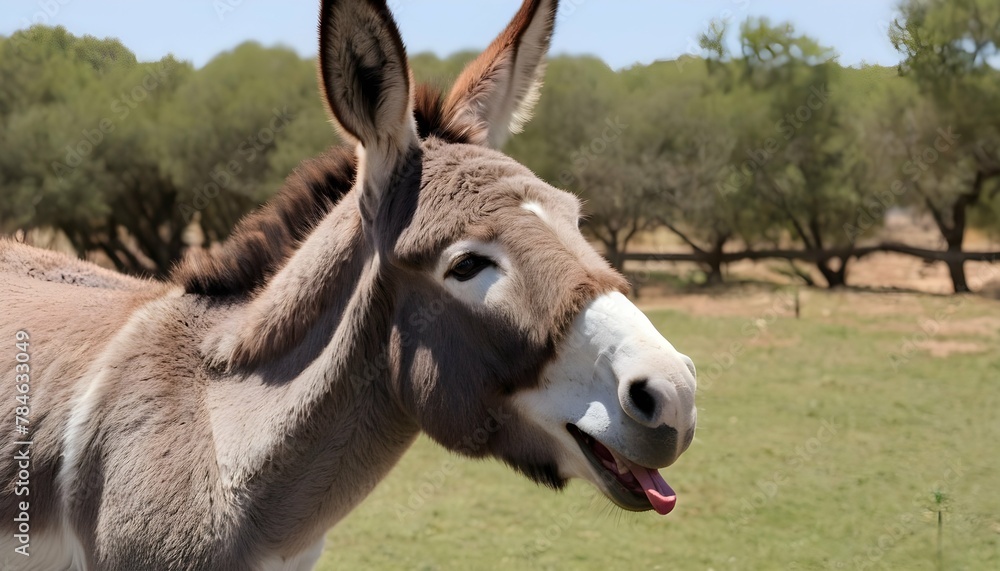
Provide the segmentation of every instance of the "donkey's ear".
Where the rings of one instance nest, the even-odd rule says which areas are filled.
[[[481,55],[468,65],[457,80],[445,102],[446,117],[458,124],[472,125],[471,134],[474,142],[496,148],[501,147],[511,133],[519,133],[530,118],[532,110],[538,98],[559,0],[525,0],[520,9],[506,28]]]
[[[392,172],[409,149],[418,142],[413,112],[412,81],[404,47],[396,25],[384,0],[322,0],[319,29],[319,75],[329,108],[344,134],[360,143],[362,147],[363,183],[362,206],[374,207],[383,193]]]

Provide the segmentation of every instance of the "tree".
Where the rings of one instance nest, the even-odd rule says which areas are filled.
[[[657,218],[653,210],[658,204],[658,191],[662,185],[662,179],[657,175],[656,158],[649,155],[633,155],[623,152],[622,147],[616,147],[595,157],[579,169],[579,180],[573,184],[585,201],[586,215],[583,226],[604,246],[605,256],[614,268],[624,272],[625,254],[631,241],[641,232],[651,229],[655,226]]]
[[[101,251],[120,271],[164,276],[190,245],[205,246],[225,238],[236,221],[279,189],[284,178],[302,158],[316,154],[336,140],[317,95],[313,64],[282,48],[265,49],[251,43],[219,56],[199,71],[169,57],[154,63],[141,63],[117,41],[74,37],[63,29],[38,26],[0,41],[0,71],[0,189],[0,225],[6,230],[52,227],[65,235],[81,256]]]
[[[985,0],[914,1],[904,4],[891,36],[907,58],[899,69],[864,66],[859,70],[839,67],[832,52],[787,26],[751,18],[740,28],[739,53],[727,52],[726,27],[715,23],[701,39],[708,56],[614,70],[594,57],[555,57],[550,62],[536,117],[504,150],[552,184],[579,194],[584,204],[583,232],[602,244],[610,261],[621,270],[638,235],[663,227],[677,236],[692,252],[662,254],[701,265],[709,283],[722,281],[725,264],[736,260],[778,258],[813,263],[831,288],[846,283],[849,260],[881,249],[948,263],[956,291],[966,290],[963,258],[987,259],[989,253],[963,253],[965,231],[974,224],[1000,231],[1000,84],[996,35],[1000,9]],[[249,210],[270,198],[302,159],[313,156],[337,141],[316,89],[314,63],[285,48],[265,48],[251,42],[219,55],[200,70],[170,58],[144,64],[116,40],[76,37],[62,29],[37,26],[0,39],[0,231],[49,228],[66,237],[79,254],[133,273],[164,276],[189,247],[208,248],[227,237],[234,224]],[[928,211],[948,249],[946,253],[902,245],[861,243],[896,205]],[[464,51],[447,58],[418,53],[412,62],[417,80],[448,86],[472,55]]]
[[[556,186],[576,193],[583,199],[585,216],[582,228],[604,246],[606,258],[619,270],[623,269],[623,255],[632,239],[640,232],[649,228],[655,219],[649,212],[657,203],[652,193],[659,182],[647,172],[653,158],[634,149],[639,146],[636,132],[639,118],[634,112],[634,104],[622,82],[622,78],[601,61],[590,57],[574,58],[560,57],[549,62],[547,84],[537,108],[535,120],[530,122],[521,136],[513,138],[507,149],[511,155],[531,168],[542,178]]]
[[[754,207],[757,200],[753,185],[729,180],[735,164],[739,163],[750,133],[758,131],[752,125],[759,123],[760,115],[744,97],[749,93],[718,92],[708,88],[704,93],[687,98],[684,102],[662,107],[660,113],[650,112],[648,124],[658,125],[659,136],[650,142],[658,153],[660,187],[656,199],[662,206],[654,210],[658,222],[687,244],[702,260],[707,284],[722,283],[723,253],[727,244],[737,238],[747,243],[762,234],[765,223],[760,209]]]
[[[843,230],[843,224],[860,205],[867,172],[864,157],[852,152],[858,142],[846,119],[849,102],[844,91],[838,91],[841,70],[832,51],[807,37],[796,35],[791,24],[773,26],[765,19],[750,19],[741,28],[741,56],[738,60],[742,81],[753,88],[766,91],[770,99],[773,133],[754,151],[757,165],[754,175],[760,182],[761,196],[808,251],[820,253],[830,250],[841,250],[851,244]],[[819,256],[815,265],[830,287],[845,286],[849,255]]]
[[[962,254],[971,209],[983,203],[987,188],[995,188],[995,180],[1000,177],[1000,76],[994,66],[1000,50],[1000,5],[990,0],[908,0],[900,6],[900,16],[890,27],[890,38],[894,46],[907,58],[899,65],[899,72],[914,82],[920,93],[934,107],[917,118],[912,129],[920,134],[918,145],[908,144],[905,150],[912,158],[913,168],[928,172],[930,176],[914,176],[909,183],[933,218],[945,242],[949,253]],[[947,261],[955,292],[969,291],[962,258],[958,255]],[[949,145],[947,154],[934,146]]]
[[[264,202],[280,188],[283,180],[302,159],[315,155],[337,141],[317,93],[314,64],[286,48],[265,48],[253,42],[247,42],[214,58],[186,82],[170,102],[158,127],[163,168],[177,187],[183,190],[171,207],[186,224],[196,223],[204,237],[197,246],[205,246],[225,238],[239,219],[249,210]]]
[[[149,217],[162,215],[162,201],[177,191],[161,173],[149,130],[163,102],[192,70],[171,58],[142,65],[118,41],[74,37],[63,29],[37,26],[0,41],[0,50],[15,56],[0,63],[0,81],[5,87],[0,133],[0,169],[1,173],[0,218],[5,228],[54,228],[62,231],[80,255],[101,250],[119,269],[136,272],[162,273],[172,260],[164,253],[165,238],[157,225],[148,225]],[[26,71],[25,66],[45,70],[40,74]]]

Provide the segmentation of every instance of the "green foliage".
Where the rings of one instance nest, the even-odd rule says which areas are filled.
[[[430,84],[445,92],[450,88],[454,81],[468,63],[476,57],[479,53],[471,51],[462,51],[442,59],[432,53],[422,53],[410,56],[410,64],[415,77],[418,81]]]
[[[846,242],[841,223],[857,206],[865,168],[864,157],[850,152],[857,142],[847,122],[851,94],[841,87],[842,70],[835,62],[831,51],[820,46],[807,37],[796,36],[791,25],[771,26],[766,19],[747,21],[742,27],[741,41],[742,55],[735,63],[743,70],[741,76],[747,88],[766,94],[770,123],[774,129],[751,154],[756,166],[747,174],[755,179],[755,186],[774,216],[808,248],[818,249]]]
[[[176,192],[159,173],[159,158],[152,134],[160,119],[160,108],[192,70],[169,57],[155,63],[137,63],[135,56],[116,41],[74,37],[61,28],[35,27],[0,40],[0,49],[7,57],[0,59],[0,84],[5,86],[0,105],[0,182],[0,225],[3,229],[49,227],[63,231],[80,253],[102,249],[120,268],[133,270],[165,268],[171,261],[163,225],[170,220],[170,210],[160,207]],[[128,241],[138,241],[137,247],[126,247]]]
[[[280,186],[281,182],[302,159],[318,154],[336,141],[316,91],[315,70],[312,64],[285,48],[264,48],[254,43],[246,43],[215,58],[190,78],[167,104],[156,140],[163,158],[162,165],[174,186],[182,190],[178,198],[178,207],[187,222],[196,217],[207,240],[223,240],[237,221],[246,211],[267,200]]]
[[[558,186],[572,190],[580,190],[573,185],[580,181],[577,172],[590,161],[594,154],[590,148],[594,140],[601,138],[608,119],[612,121],[626,103],[620,99],[623,89],[619,76],[599,59],[590,57],[563,57],[550,59],[545,78],[546,84],[532,120],[521,135],[511,138],[505,151],[531,168],[541,177]]]
[[[34,27],[0,40],[0,149],[0,230],[52,228],[62,231],[81,255],[99,250],[121,270],[163,276],[189,246],[224,239],[240,216],[272,195],[297,162],[336,142],[316,92],[314,67],[289,50],[246,44],[219,56],[199,71],[169,57],[157,62],[141,63],[117,41],[74,37],[61,28]]]
[[[632,240],[644,231],[665,226],[699,254],[711,279],[721,279],[721,254],[726,248],[793,245],[816,252],[845,251],[872,238],[888,209],[903,207],[932,214],[950,248],[960,250],[966,224],[1000,229],[1000,80],[996,71],[999,7],[989,0],[913,0],[902,5],[890,37],[906,59],[897,71],[879,67],[841,68],[833,52],[786,24],[750,18],[734,29],[722,22],[712,23],[699,42],[708,55],[614,71],[597,58],[560,56],[551,59],[534,121],[504,149],[552,184],[578,193],[586,203],[585,231],[604,244],[608,257],[620,267]],[[239,218],[274,194],[298,163],[338,141],[316,89],[314,64],[289,50],[246,43],[218,56],[200,70],[170,58],[142,64],[117,40],[74,36],[63,29],[37,26],[0,39],[0,231],[51,227],[64,233],[81,255],[100,250],[121,270],[163,275],[190,245],[206,246],[225,238]],[[475,54],[465,51],[445,58],[419,53],[410,58],[416,78],[446,89]],[[847,259],[830,254],[816,264],[831,286],[845,281]],[[727,52],[729,32],[739,33],[739,53]],[[942,133],[954,134],[946,149],[940,148]]]
[[[919,93],[918,113],[909,118],[910,130],[918,135],[897,144],[899,154],[922,158],[918,175],[912,177],[907,186],[916,195],[933,218],[949,251],[961,251],[969,219],[987,221],[991,216],[976,216],[974,209],[990,210],[993,191],[988,190],[1000,176],[1000,79],[996,68],[1000,54],[1000,5],[990,0],[908,0],[900,6],[901,17],[891,25],[890,40],[905,57],[899,68],[900,74],[913,82]],[[967,291],[963,264],[949,263],[955,291]],[[945,152],[939,152],[942,131],[953,134]]]

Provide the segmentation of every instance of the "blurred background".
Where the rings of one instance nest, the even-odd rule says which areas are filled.
[[[690,7],[633,3],[625,7],[571,0],[563,4],[546,88],[534,122],[505,149],[545,179],[587,199],[587,230],[615,265],[662,270],[688,283],[762,279],[829,287],[848,285],[962,292],[1000,249],[1000,134],[996,6],[973,2],[853,3],[793,9],[781,3],[719,2]],[[223,0],[152,8],[113,2],[87,6],[66,0],[8,3],[3,30],[0,157],[0,231],[27,233],[31,243],[64,248],[126,272],[164,276],[188,247],[207,247],[225,237],[237,219],[273,194],[299,161],[336,142],[315,88],[313,4],[297,2],[293,9]],[[518,6],[512,1],[472,5],[398,0],[396,8],[418,78],[445,86]],[[998,290],[1000,281],[981,279],[975,290]],[[258,33],[271,44],[240,38]]]
[[[510,568],[799,569],[1000,569],[1000,494],[997,490],[1000,387],[1000,8],[996,0],[634,2],[562,1],[544,90],[532,123],[504,149],[547,181],[581,195],[586,205],[585,234],[632,282],[641,306],[670,340],[699,365],[700,421],[697,442],[667,477],[680,496],[678,511],[663,520],[618,513],[581,485],[558,497],[514,478],[502,466],[455,461],[423,440],[368,502],[332,532],[321,568],[449,569]],[[299,162],[338,142],[316,91],[314,3],[217,1],[157,4],[60,0],[5,1],[0,16],[0,233],[40,247],[62,250],[127,273],[163,278],[189,248],[210,248],[225,238],[239,218],[271,197]],[[446,86],[516,11],[518,2],[392,1],[417,79]]]

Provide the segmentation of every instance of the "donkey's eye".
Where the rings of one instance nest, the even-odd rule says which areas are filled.
[[[491,259],[481,256],[473,254],[466,254],[454,263],[447,273],[445,277],[453,277],[459,281],[468,281],[477,275],[484,269],[495,265]]]

